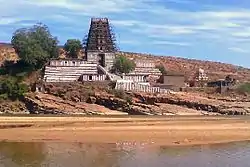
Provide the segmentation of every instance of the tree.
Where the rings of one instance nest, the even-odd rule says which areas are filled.
[[[126,74],[134,70],[136,65],[135,65],[134,61],[128,59],[127,57],[119,55],[120,56],[117,56],[114,62],[113,71],[120,74],[124,73]]]
[[[78,54],[82,47],[81,42],[80,40],[76,39],[71,39],[67,40],[67,41],[64,46],[65,51],[66,51],[68,56],[72,58],[78,58]]]
[[[21,61],[35,69],[37,69],[42,68],[47,61],[51,58],[55,58],[58,57],[58,48],[57,46],[58,42],[57,38],[52,36],[47,26],[40,23],[29,28],[25,28],[19,29],[18,30],[14,32],[11,42],[13,46]]]
[[[166,74],[167,74],[167,72],[166,68],[162,65],[158,65],[155,67],[159,69],[159,72],[160,70],[163,75]]]

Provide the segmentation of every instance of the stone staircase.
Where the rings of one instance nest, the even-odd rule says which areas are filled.
[[[82,74],[97,74],[97,66],[94,64],[85,64],[85,65],[77,67],[78,66],[68,66],[62,67],[50,66],[46,66],[45,70],[44,79],[47,82],[72,82],[77,81]]]
[[[100,65],[99,65],[96,67],[100,70],[112,81],[122,80],[123,79],[119,76],[108,72],[109,71]]]

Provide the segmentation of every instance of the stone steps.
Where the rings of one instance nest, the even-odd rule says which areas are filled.
[[[80,74],[96,74],[99,72],[95,71],[76,71],[78,72],[70,71],[45,71],[45,76],[46,74],[49,75],[58,75],[56,74],[61,75],[67,75],[78,74],[82,75]]]
[[[51,66],[47,66],[45,69],[45,73],[44,78],[46,82],[72,82],[76,81],[83,75],[97,75],[98,73],[97,65],[93,64],[85,64],[77,67],[75,66],[67,66],[61,67]]]

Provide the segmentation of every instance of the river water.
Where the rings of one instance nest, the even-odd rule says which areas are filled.
[[[143,144],[133,143],[99,144],[67,143],[20,143],[0,142],[0,167],[250,167],[250,142],[243,142],[226,144],[214,145],[175,147],[157,146]]]

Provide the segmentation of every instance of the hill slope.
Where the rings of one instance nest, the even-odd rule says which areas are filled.
[[[153,61],[157,64],[163,64],[166,68],[167,70],[172,71],[173,71],[185,74],[186,78],[190,79],[193,78],[195,72],[200,68],[204,69],[211,81],[212,80],[224,78],[228,75],[232,75],[235,78],[241,81],[250,81],[250,69],[244,68],[230,64],[215,62],[190,59],[181,58],[168,56],[155,56],[147,54],[136,53],[126,52],[118,52],[121,54],[129,57],[138,58],[145,58]],[[15,53],[14,49],[8,44],[1,44],[0,42],[0,64],[1,64],[6,60],[16,60],[19,58],[18,57]],[[65,52],[61,49],[60,53],[63,58],[65,56]]]
[[[218,62],[206,61],[191,59],[177,57],[167,56],[157,56],[146,54],[137,53],[125,52],[121,52],[123,55],[134,58],[145,58],[149,59],[153,61],[157,64],[163,64],[168,71],[173,71],[181,73],[184,73],[187,78],[189,79],[193,78],[196,71],[200,68],[204,69],[210,79],[210,80],[221,79],[225,78],[228,74],[235,78],[241,81],[250,81],[250,69],[245,68],[230,64],[222,63]]]

